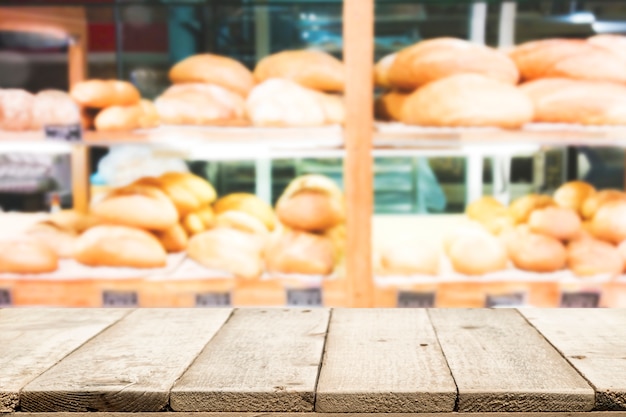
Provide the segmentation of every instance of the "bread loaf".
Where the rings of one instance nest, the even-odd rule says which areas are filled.
[[[377,117],[382,120],[400,121],[402,118],[403,107],[409,95],[405,93],[393,91],[383,95],[375,101],[375,112]]]
[[[437,275],[439,270],[440,252],[432,247],[427,245],[413,244],[409,242],[395,242],[387,246],[381,251],[381,266],[383,275],[413,275],[417,274],[424,275]]]
[[[462,226],[455,229],[451,232],[446,234],[443,239],[443,247],[445,254],[450,255],[451,248],[456,241],[462,237],[469,236],[490,236],[488,231],[478,222],[470,222],[467,224]]]
[[[617,248],[620,255],[624,263],[624,268],[622,272],[626,272],[626,241],[624,241],[620,243]]]
[[[332,180],[320,175],[306,175],[295,179],[288,186],[276,204],[276,213],[280,221],[288,227],[298,230],[313,232],[326,230],[336,226],[345,220],[345,204],[342,192]]]
[[[515,226],[515,220],[506,207],[493,197],[489,196],[485,196],[480,199],[470,203],[466,209],[466,213],[469,218],[480,223],[490,232],[494,234],[498,234],[504,229]]]
[[[564,184],[557,189],[554,194],[554,200],[560,207],[569,208],[582,215],[582,207],[585,200],[596,192],[595,188],[591,185],[583,181],[571,181]]]
[[[102,266],[115,267],[150,268],[164,267],[167,261],[166,252],[157,238],[149,233],[139,229],[121,226],[103,226],[93,227],[81,235],[76,242],[75,259],[79,262],[86,265],[96,267]]]
[[[177,209],[180,218],[181,218],[192,212],[199,210],[202,206],[202,203],[197,196],[179,184],[178,181],[166,181],[161,178],[151,177],[143,177],[133,183],[134,185],[143,186],[147,186],[157,188],[167,195]]]
[[[294,51],[285,51],[270,55],[260,60],[254,71],[255,80],[260,83],[273,78],[278,78],[291,80],[305,87],[317,90],[331,92],[342,92],[345,87],[345,68],[342,62],[326,52],[315,50],[296,50]]]
[[[546,195],[534,194],[528,194],[514,200],[509,207],[509,213],[514,217],[516,224],[526,223],[529,219],[532,212],[543,208],[555,206],[556,204],[552,197]]]
[[[510,52],[510,56],[517,66],[524,80],[533,80],[541,78],[561,77],[574,79],[622,83],[626,82],[626,61],[606,48],[584,40],[564,39],[550,39],[528,42],[520,45]]]
[[[172,82],[176,84],[187,83],[199,83],[212,84],[223,87],[244,97],[246,97],[254,85],[253,75],[246,67],[236,60],[227,57],[211,54],[197,54],[189,57],[181,61],[172,67],[169,73],[169,77]]]
[[[274,230],[276,223],[276,217],[271,206],[260,199],[253,194],[245,193],[232,193],[216,201],[213,208],[217,215],[221,214],[227,211],[240,211],[248,214],[256,218],[262,222],[269,231]]]
[[[374,68],[374,79],[375,85],[380,87],[387,88],[393,88],[389,78],[389,72],[397,56],[397,53],[393,53],[385,56],[377,62]]]
[[[137,104],[125,106],[111,106],[106,108],[99,112],[94,121],[95,128],[99,131],[130,131],[140,129],[152,128],[158,126],[160,122],[158,113],[152,102],[145,100],[141,100]]]
[[[204,207],[197,211],[196,214],[201,220],[203,224],[205,229],[209,229],[215,226],[215,215],[214,211],[212,207],[208,206],[209,207]]]
[[[190,258],[209,268],[225,271],[241,278],[250,279],[258,278],[262,272],[262,262],[261,249],[253,236],[247,233],[228,228],[215,228],[192,237],[189,242],[187,253]]]
[[[574,210],[568,208],[558,207],[546,207],[532,212],[528,220],[528,224],[532,232],[552,237],[561,241],[566,241],[574,239],[579,236],[582,226],[580,218]]]
[[[186,249],[188,242],[188,237],[186,232],[182,225],[176,223],[176,225],[166,230],[159,232],[155,232],[155,235],[165,250],[169,253],[173,253],[180,252]]]
[[[92,205],[92,213],[107,223],[144,229],[161,231],[169,229],[178,223],[179,215],[174,205],[168,197],[157,188],[143,185],[131,185],[114,190]]]
[[[141,96],[138,90],[130,83],[125,81],[111,80],[103,80],[95,79],[77,83],[70,89],[70,96],[81,106],[100,109],[113,106],[130,106],[139,103]]]
[[[269,236],[269,232],[264,223],[255,217],[242,211],[229,210],[220,213],[216,216],[215,227],[223,227],[230,228],[251,234],[267,237]]]
[[[22,131],[31,130],[35,128],[33,117],[33,111],[35,100],[33,95],[23,90],[17,89],[0,90],[0,129],[10,131]]]
[[[615,276],[621,273],[624,268],[624,263],[616,247],[605,242],[593,239],[582,239],[570,243],[567,248],[567,261],[568,267],[575,275],[583,277],[592,276],[600,274],[607,274]]]
[[[527,94],[533,102],[535,110],[534,121],[549,123],[565,123],[589,125],[626,125],[626,86],[613,83],[572,80],[560,78],[547,78],[526,83],[519,88]]]
[[[591,229],[594,236],[599,239],[610,242],[614,244],[619,244],[626,239],[626,200],[616,200],[610,201],[602,205],[597,211],[593,217],[591,224]]]
[[[450,260],[454,269],[461,274],[470,275],[481,275],[506,269],[508,260],[506,248],[497,238],[487,234],[468,234],[458,237],[452,244],[449,251]]]
[[[512,245],[514,249],[509,251],[509,255],[513,263],[517,268],[528,271],[543,273],[552,272],[563,269],[566,265],[566,250],[564,245],[558,240],[552,237],[545,235],[533,233],[518,233],[516,241]]]
[[[399,89],[411,91],[429,83],[459,74],[474,74],[483,76],[489,79],[510,85],[518,84],[519,73],[513,61],[505,54],[495,49],[463,40],[452,38],[438,38],[417,43],[398,52],[388,72],[389,81],[392,86]]]
[[[92,227],[96,226],[101,222],[97,217],[90,213],[85,214],[75,210],[62,210],[51,214],[46,219],[46,223],[49,223],[63,230],[69,231],[76,234],[79,234]]]
[[[611,52],[615,56],[626,62],[626,36],[607,34],[603,34],[599,35],[591,36],[586,41],[591,44],[605,49]]]
[[[34,238],[20,237],[22,238],[0,239],[0,273],[31,274],[53,272],[58,268],[58,258],[56,254],[50,247]]]
[[[329,239],[322,236],[310,233],[288,230],[276,236],[269,243],[265,253],[265,257],[268,271],[289,274],[329,275],[333,270],[335,256],[333,252],[333,246]]]
[[[480,75],[472,74],[460,74],[441,79],[431,83],[419,89],[408,97],[403,106],[401,121],[408,124],[441,127],[480,127],[489,126],[507,128],[517,128],[533,120],[533,105],[530,99],[522,92],[514,86],[490,79]]]
[[[205,231],[206,229],[205,225],[202,219],[198,214],[194,213],[189,213],[183,217],[182,221],[182,225],[184,229],[189,236],[193,236],[201,233]]]
[[[175,125],[245,125],[245,102],[242,96],[218,85],[191,83],[175,85],[171,87],[155,100],[155,104],[159,117],[164,124]]]
[[[59,258],[72,258],[74,254],[74,250],[75,244],[78,234],[75,232],[61,228],[50,222],[41,222],[31,227],[26,231],[26,235],[33,238],[46,245],[56,253]]]
[[[590,220],[593,218],[600,207],[609,202],[618,200],[622,200],[626,201],[626,193],[618,190],[603,190],[595,193],[589,196],[584,200],[581,211],[584,219]]]
[[[48,125],[56,125],[61,126],[81,123],[81,116],[79,108],[69,95],[68,93],[57,90],[44,90],[35,95],[33,106],[33,128],[40,129]]]
[[[205,179],[197,175],[186,172],[176,172],[172,171],[164,174],[159,178],[166,183],[174,183],[179,185],[197,197],[203,206],[213,203],[217,198],[217,194],[213,186]]]

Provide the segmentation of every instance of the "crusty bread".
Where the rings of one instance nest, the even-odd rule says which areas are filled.
[[[75,243],[78,236],[76,232],[62,228],[50,222],[45,221],[34,225],[26,231],[26,235],[36,239],[49,247],[56,253],[59,258],[69,258],[73,257]]]
[[[108,107],[98,113],[94,121],[95,128],[99,131],[130,131],[142,128],[152,128],[158,126],[160,122],[159,116],[155,107],[149,100],[141,100],[137,104],[122,106],[116,105]]]
[[[55,252],[47,245],[31,237],[19,237],[21,238],[0,239],[0,273],[5,273],[28,274],[54,272],[58,267],[58,258]]]
[[[410,91],[434,81],[460,74],[478,74],[493,80],[512,85],[518,84],[519,73],[513,61],[505,54],[493,48],[468,42],[464,40],[452,38],[438,38],[417,43],[398,52],[388,71],[388,78],[391,85],[396,88]]]
[[[245,125],[245,102],[242,96],[219,85],[191,83],[175,85],[169,88],[155,100],[155,106],[163,124],[174,125]]]
[[[215,214],[214,209],[210,206],[206,206],[208,207],[204,207],[194,213],[201,219],[201,220],[206,230],[207,230],[215,226]]]
[[[33,119],[33,109],[35,101],[35,97],[31,93],[18,89],[5,89],[0,91],[0,129],[10,131],[22,131],[31,130],[35,127]]]
[[[626,82],[626,61],[606,48],[584,40],[566,39],[549,39],[523,43],[514,49],[509,54],[517,66],[524,80],[533,80],[541,78],[561,77],[584,80],[603,81],[622,83]]]
[[[254,235],[260,236],[263,244],[269,236],[269,232],[264,223],[260,220],[252,215],[249,214],[242,211],[228,210],[230,211],[225,211],[216,216],[215,227],[223,227],[230,228]]]
[[[253,216],[262,222],[269,231],[274,230],[276,223],[276,217],[271,206],[253,194],[245,193],[232,193],[216,201],[213,207],[214,211],[218,215],[227,211],[240,211]]]
[[[58,90],[44,90],[35,95],[35,99],[33,105],[33,118],[32,122],[33,128],[38,129],[48,125],[60,125],[81,124],[81,116],[79,108],[72,98],[66,92]]]
[[[194,236],[203,232],[206,230],[205,224],[200,216],[196,213],[189,213],[182,218],[182,225],[184,229],[189,236]]]
[[[76,242],[75,258],[78,262],[90,266],[126,267],[139,268],[155,268],[165,266],[167,261],[166,252],[157,238],[148,232],[138,229],[121,226],[103,226],[93,227],[81,235]]]
[[[189,57],[179,62],[170,69],[169,73],[169,77],[172,82],[176,84],[185,83],[199,83],[214,84],[223,87],[244,97],[246,97],[254,85],[254,79],[252,73],[241,63],[231,58],[212,54],[197,54]]]
[[[452,244],[449,250],[449,257],[453,267],[457,272],[467,275],[481,275],[506,269],[508,260],[507,251],[504,245],[499,239],[488,234],[475,234],[471,233],[458,237]]]
[[[566,250],[564,245],[558,240],[552,237],[540,234],[532,233],[518,233],[514,242],[512,242],[513,250],[509,250],[509,255],[513,263],[517,268],[528,271],[541,273],[552,272],[563,269],[566,265]]]
[[[241,278],[250,279],[258,278],[262,272],[262,259],[261,248],[253,235],[229,228],[216,228],[196,235],[191,238],[187,250],[188,257],[207,267],[229,272]]]
[[[514,86],[494,80],[475,74],[460,74],[434,81],[419,89],[408,97],[403,105],[401,121],[408,124],[441,127],[480,127],[489,126],[507,128],[517,128],[533,120],[533,105],[531,101],[524,93]]]
[[[609,201],[599,207],[592,219],[591,224],[591,228],[592,234],[597,238],[617,245],[626,240],[626,200]]]
[[[149,186],[157,188],[164,192],[170,199],[176,208],[181,218],[190,213],[199,210],[203,204],[198,197],[190,191],[183,187],[176,181],[166,181],[161,178],[151,177],[143,177],[133,183],[134,185],[145,186]]]
[[[254,71],[255,80],[260,83],[273,78],[289,79],[305,87],[321,91],[336,92],[344,91],[346,74],[343,63],[328,53],[317,50],[296,50],[294,51],[284,51],[267,56],[259,61]]]
[[[327,95],[301,86],[291,80],[274,78],[270,79],[255,87],[248,97],[245,105],[247,118],[256,126],[275,127],[289,126],[300,127],[310,127],[331,124],[342,123],[345,116],[343,104],[339,98]]]
[[[626,86],[614,83],[572,80],[561,78],[545,78],[523,84],[520,88],[533,102],[535,110],[534,121],[550,123],[565,123],[589,125],[626,125]]]
[[[164,231],[159,232],[155,232],[155,235],[160,242],[164,249],[169,253],[173,253],[180,252],[186,249],[188,242],[188,236],[185,230],[182,225],[176,223],[176,225]]]
[[[132,185],[116,189],[105,195],[98,201],[94,202],[91,209],[93,214],[108,223],[150,230],[157,230],[161,231],[169,229],[178,223],[179,215],[173,203],[162,191],[155,187],[140,185]]]
[[[330,240],[325,237],[310,233],[287,230],[273,237],[268,245],[265,252],[266,265],[269,272],[300,274],[323,275],[328,275],[333,271],[335,258],[333,245]]]
[[[624,267],[624,262],[619,252],[616,247],[608,243],[599,240],[587,238],[589,239],[581,239],[570,243],[567,248],[567,264],[569,269],[576,275],[583,277],[591,276],[601,274],[609,274],[613,276],[620,275]]]
[[[626,36],[609,34],[601,34],[599,35],[592,36],[587,39],[587,42],[591,44],[608,50],[614,55],[622,60],[626,62]]]
[[[582,213],[582,207],[585,200],[590,196],[596,192],[595,188],[590,184],[583,181],[570,181],[559,187],[555,192],[553,197],[555,202],[561,207],[569,208],[575,211],[581,215]]]
[[[374,68],[374,81],[375,85],[380,87],[387,88],[392,88],[392,85],[389,79],[389,73],[390,69],[394,62],[397,56],[397,53],[392,53],[381,58],[376,64]]]
[[[381,250],[381,275],[413,275],[417,274],[424,275],[437,275],[439,270],[440,256],[439,251],[429,245],[417,244],[409,242],[402,242],[398,241],[388,245]]]
[[[84,231],[101,223],[101,221],[97,217],[90,213],[82,213],[76,210],[67,209],[52,213],[47,217],[46,222],[52,224],[61,229],[80,234]]]
[[[621,200],[626,201],[626,195],[623,191],[617,190],[610,189],[599,191],[587,197],[584,201],[582,205],[581,211],[583,218],[589,220],[593,218],[600,207],[609,202],[617,200]]]
[[[469,236],[489,236],[489,232],[479,223],[473,221],[461,227],[456,228],[452,231],[444,235],[443,242],[442,242],[444,251],[446,255],[450,256],[450,251],[453,245],[456,241],[462,237]]]
[[[100,109],[112,106],[129,106],[140,103],[141,95],[135,86],[126,81],[94,79],[77,83],[70,89],[70,96],[81,106]]]
[[[624,268],[622,272],[626,272],[626,241],[624,241],[620,243],[617,248],[620,255],[624,263]]]
[[[528,221],[528,225],[531,231],[538,234],[546,235],[561,241],[566,241],[576,239],[579,235],[581,231],[582,225],[580,217],[573,209],[560,207],[553,207],[551,206],[532,211]]]
[[[377,118],[383,120],[400,121],[402,118],[403,107],[405,102],[409,96],[409,94],[396,91],[391,91],[378,98],[375,103],[375,111]]]
[[[514,200],[509,207],[509,213],[514,217],[516,224],[526,223],[533,211],[547,207],[555,206],[556,204],[551,196],[536,194],[528,194]]]
[[[159,178],[166,183],[176,183],[193,194],[198,198],[202,205],[207,205],[212,203],[217,199],[217,194],[213,186],[205,179],[192,173],[186,172],[176,172],[172,171],[164,174]]]
[[[466,213],[469,218],[480,223],[490,232],[494,234],[498,234],[505,229],[515,226],[515,220],[506,207],[492,196],[484,196],[483,197],[469,204],[466,209]]]

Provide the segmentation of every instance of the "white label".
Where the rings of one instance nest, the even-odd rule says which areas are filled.
[[[485,306],[486,308],[509,307],[516,307],[523,306],[526,301],[526,294],[522,292],[518,293],[505,294],[493,295],[486,295]]]
[[[322,306],[322,293],[320,288],[310,288],[306,289],[287,289],[287,305],[292,306],[315,306],[317,307]]]
[[[435,306],[435,292],[422,293],[424,292],[413,292],[399,291],[397,297],[397,307],[406,308],[431,308]]]
[[[231,293],[204,293],[202,294],[196,294],[196,298],[195,303],[196,307],[224,307],[231,306]]]
[[[136,292],[132,291],[103,291],[102,296],[102,302],[104,307],[138,307],[138,296]]]

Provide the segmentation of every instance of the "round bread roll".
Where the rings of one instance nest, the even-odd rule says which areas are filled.
[[[79,108],[72,98],[66,92],[58,90],[44,90],[35,95],[33,107],[33,128],[40,129],[49,124],[53,126],[57,125],[61,126],[81,123],[81,116]]]
[[[506,207],[492,196],[484,196],[483,197],[469,204],[466,209],[466,213],[469,218],[480,223],[492,234],[498,234],[505,229],[515,225],[515,220]]]
[[[344,123],[346,115],[345,104],[342,96],[332,94],[318,93],[316,94],[324,112],[326,121],[326,124],[335,125]]]
[[[533,233],[518,233],[517,240],[513,245],[514,249],[509,251],[509,255],[513,263],[517,268],[528,271],[544,273],[557,271],[563,269],[566,265],[566,250],[564,245],[558,240],[549,236]]]
[[[131,131],[137,129],[145,129],[155,127],[159,125],[159,117],[157,111],[152,102],[145,100],[141,100],[136,104],[124,106],[111,106],[104,109],[98,113],[94,121],[94,125],[97,131]]]
[[[273,78],[289,79],[305,87],[320,91],[333,92],[342,92],[345,87],[345,68],[342,62],[326,52],[315,50],[298,50],[294,51],[284,51],[267,56],[259,61],[254,71],[254,78],[260,83]]]
[[[143,186],[148,186],[157,188],[164,192],[170,199],[176,208],[181,218],[192,212],[198,211],[202,207],[202,203],[196,195],[181,185],[179,181],[175,181],[171,180],[167,181],[161,178],[149,177],[143,177],[133,183],[134,185]]]
[[[91,213],[86,214],[75,210],[63,210],[50,214],[46,221],[46,222],[52,224],[61,229],[79,234],[90,228],[95,226],[101,223],[101,220],[99,219]]]
[[[592,36],[587,39],[587,42],[591,44],[605,49],[611,52],[615,56],[626,62],[626,36],[609,34],[601,34],[599,35]]]
[[[95,267],[103,266],[114,267],[149,268],[162,267],[166,265],[167,257],[165,250],[157,238],[148,232],[138,229],[122,226],[103,226],[93,227],[81,235],[76,241],[75,260],[83,264]]]
[[[4,238],[0,240],[0,273],[30,274],[54,272],[58,267],[58,258],[55,252],[47,245],[34,238],[21,237],[19,238]]]
[[[400,51],[391,65],[387,76],[392,86],[405,90],[413,90],[426,84],[452,76],[463,74],[469,75],[476,74],[504,84],[513,85],[517,84],[519,77],[519,73],[513,61],[505,54],[495,49],[463,40],[452,38],[438,38],[417,43]],[[502,103],[506,102],[503,98]]]
[[[333,245],[334,249],[335,259],[335,264],[339,264],[345,255],[347,243],[347,229],[345,224],[340,224],[325,231],[322,235],[330,240]]]
[[[162,123],[170,125],[245,125],[245,101],[242,96],[223,87],[216,85],[191,83],[171,86],[160,96],[155,101],[155,106]]]
[[[214,227],[215,225],[215,215],[214,210],[212,207],[208,206],[201,209],[196,212],[196,213],[200,218],[201,219],[204,226],[207,230]]]
[[[624,262],[619,252],[616,247],[605,242],[594,239],[583,239],[570,243],[567,248],[567,261],[568,267],[575,275],[583,277],[592,276],[601,274],[620,275],[624,268]]]
[[[523,43],[510,52],[510,56],[516,64],[524,80],[533,80],[541,78],[556,78],[560,77],[583,80],[604,81],[619,83],[626,83],[626,62],[619,56],[614,54],[608,49],[583,40],[565,39],[549,39]],[[602,65],[597,64],[602,61]]]
[[[182,221],[182,225],[184,229],[189,236],[193,236],[201,233],[205,231],[206,229],[205,225],[201,217],[196,213],[189,213],[183,217]]]
[[[130,83],[125,81],[111,80],[103,80],[95,79],[77,83],[70,89],[70,95],[80,106],[100,109],[113,106],[131,106],[139,103],[141,98],[140,94],[136,87]]]
[[[468,234],[463,236],[458,237],[451,246],[449,252],[449,257],[455,271],[462,274],[469,275],[481,275],[506,269],[508,261],[507,252],[505,247],[499,239],[487,234]]]
[[[517,128],[533,120],[533,103],[524,93],[514,86],[497,81],[475,74],[460,74],[441,79],[433,82],[419,89],[408,97],[403,106],[401,121],[408,124],[441,127],[486,127]]]
[[[32,130],[36,128],[33,118],[33,111],[35,100],[33,95],[23,90],[17,89],[5,89],[0,91],[0,129],[10,131],[21,131]]]
[[[197,54],[189,57],[181,61],[172,67],[169,73],[169,77],[172,82],[176,84],[187,83],[197,83],[214,84],[223,87],[244,97],[247,96],[254,85],[254,79],[252,73],[246,67],[236,60],[227,57],[211,54]]]
[[[275,230],[276,222],[276,217],[271,206],[253,194],[245,193],[233,193],[217,200],[213,207],[213,209],[217,215],[221,214],[228,211],[238,211],[246,213],[256,218],[262,222],[269,231]]]
[[[185,230],[182,225],[178,224],[169,229],[159,232],[155,232],[155,235],[165,250],[169,253],[175,253],[183,251],[187,248],[188,242],[188,236]]]
[[[610,242],[614,244],[619,244],[626,239],[626,200],[616,200],[607,202],[598,209],[591,222],[591,229],[594,236],[599,239]]]
[[[325,237],[310,233],[287,230],[274,237],[269,243],[265,252],[266,265],[269,272],[273,272],[290,274],[327,275],[333,272],[335,257],[332,242]]]
[[[65,230],[50,222],[42,222],[33,226],[26,231],[26,235],[36,239],[46,245],[56,253],[59,258],[69,258],[73,257],[75,244],[78,234],[70,230]]]
[[[609,202],[619,200],[626,200],[626,193],[618,190],[603,190],[595,193],[586,198],[583,203],[581,211],[584,219],[588,219],[589,220],[593,218],[600,207]]]
[[[334,227],[345,221],[345,205],[342,192],[332,180],[320,175],[306,175],[295,179],[288,186],[276,204],[276,213],[280,221],[287,226],[293,229],[312,232],[323,231]]]
[[[216,216],[216,220],[215,227],[223,227],[230,228],[258,236],[264,241],[269,236],[269,232],[265,225],[257,218],[247,213],[240,211],[231,210],[229,211],[225,211]]]
[[[393,91],[380,96],[380,98],[376,100],[375,107],[375,111],[378,118],[382,120],[401,121],[404,104],[409,96],[409,94]]]
[[[556,204],[551,196],[535,194],[529,194],[514,200],[509,207],[509,212],[518,224],[527,222],[532,212],[536,210],[557,205]]]
[[[585,81],[556,78],[548,78],[532,81],[524,84],[519,88],[533,101],[535,110],[534,121],[549,123],[564,123],[590,125],[626,125],[626,86],[614,83]]]
[[[194,174],[186,172],[175,172],[171,171],[164,174],[159,178],[167,184],[172,183],[178,184],[193,194],[198,198],[202,205],[207,205],[212,203],[217,199],[217,194],[214,188],[206,179]]]
[[[579,215],[572,209],[560,207],[546,207],[532,212],[529,218],[528,223],[529,227],[532,232],[552,237],[558,240],[563,241],[572,240],[577,238],[581,232],[582,224]]]
[[[489,232],[478,222],[469,222],[468,224],[464,225],[445,235],[443,239],[443,248],[446,255],[450,256],[450,251],[453,245],[459,238],[467,236],[490,236]]]
[[[437,275],[439,270],[440,252],[434,248],[430,246],[422,244],[418,245],[407,242],[395,242],[385,247],[381,252],[381,266],[383,275]]]
[[[380,60],[376,64],[374,68],[374,79],[375,85],[380,87],[387,88],[392,88],[392,85],[389,79],[389,73],[390,69],[394,62],[397,56],[397,53],[393,53],[385,56]]]
[[[187,250],[188,256],[205,267],[225,271],[241,278],[250,279],[258,278],[262,272],[262,252],[257,239],[251,234],[228,228],[217,228],[195,235],[190,239]]]
[[[595,188],[591,185],[583,181],[570,181],[559,187],[555,192],[553,197],[556,204],[562,207],[571,209],[582,215],[582,208],[584,201],[596,192]]]
[[[164,231],[178,224],[179,215],[172,201],[161,191],[157,188],[143,185],[132,185],[114,190],[92,204],[91,210],[93,214],[108,223],[150,230]]]

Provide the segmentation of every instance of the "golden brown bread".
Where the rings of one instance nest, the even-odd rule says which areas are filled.
[[[561,241],[566,241],[576,239],[580,234],[582,226],[579,215],[573,209],[552,206],[534,210],[531,214],[528,220],[528,225],[531,231],[538,234],[549,236]]]
[[[196,196],[200,201],[202,205],[207,205],[212,203],[217,199],[217,194],[213,186],[205,179],[192,173],[186,172],[176,172],[172,171],[164,174],[159,178],[166,183],[176,183]]]
[[[161,178],[151,177],[143,177],[133,183],[134,185],[143,186],[147,186],[157,188],[164,192],[169,198],[177,209],[178,213],[181,218],[192,212],[194,212],[200,209],[202,205],[202,203],[196,195],[180,185],[178,181],[167,181]]]
[[[28,92],[18,89],[5,89],[0,91],[0,129],[10,131],[24,131],[34,129],[33,113],[33,109],[35,101],[35,97]]]
[[[166,266],[167,256],[165,250],[157,238],[151,234],[143,230],[122,226],[108,226],[104,225],[92,228],[81,235],[76,242],[75,258],[78,262],[90,266],[126,267],[139,268],[154,268]]]
[[[624,263],[616,247],[608,243],[599,240],[588,238],[590,239],[581,239],[570,243],[567,248],[567,261],[568,267],[575,275],[583,277],[592,276],[600,274],[608,274],[615,276],[621,273],[624,268]]]
[[[200,209],[200,210],[196,211],[196,215],[200,217],[205,229],[209,229],[215,226],[215,214],[214,210],[211,206],[207,206]]]
[[[59,258],[73,258],[75,242],[78,237],[78,233],[60,227],[51,222],[45,221],[34,225],[26,231],[26,235],[33,238],[46,245],[56,253]]]
[[[622,192],[623,191],[608,189],[610,190],[602,190],[595,193],[589,196],[584,200],[581,211],[584,219],[589,220],[593,218],[600,207],[605,204],[611,201],[620,200],[626,200],[626,193]]]
[[[94,122],[95,129],[99,131],[131,131],[137,129],[144,129],[157,127],[160,122],[156,107],[148,100],[141,99],[139,103],[125,106],[116,105],[105,108],[96,115]]]
[[[410,91],[437,80],[460,74],[475,74],[510,85],[518,84],[519,73],[513,61],[505,54],[495,49],[463,40],[452,38],[438,38],[417,43],[398,52],[388,72],[389,82],[393,87]]]
[[[190,83],[191,84],[178,84],[169,88],[155,100],[155,106],[162,123],[172,125],[245,125],[245,101],[242,96],[218,85]]]
[[[482,127],[487,126],[507,128],[517,128],[533,120],[533,105],[530,99],[521,91],[517,87],[494,80],[475,74],[460,74],[441,79],[428,84],[414,92],[404,102],[401,121],[408,124],[427,126],[446,127]]]
[[[328,53],[317,50],[297,50],[293,51],[284,51],[267,56],[258,62],[253,74],[256,81],[260,83],[272,78],[289,79],[305,87],[320,91],[335,92],[342,92],[345,87],[345,68],[342,62]]]
[[[150,230],[157,230],[161,231],[169,229],[178,223],[179,215],[176,208],[167,195],[155,187],[140,185],[132,185],[116,189],[105,195],[98,201],[94,202],[91,209],[93,214],[108,223]]]
[[[383,120],[400,121],[402,117],[403,107],[405,102],[410,94],[394,91],[385,94],[378,98],[375,103],[375,111],[377,118]]]
[[[312,232],[326,230],[336,226],[345,220],[345,204],[342,192],[332,180],[320,175],[306,175],[297,178],[290,183],[276,204],[276,213],[280,221],[287,226],[294,229]]]
[[[413,275],[417,274],[424,275],[437,275],[439,270],[440,254],[438,250],[428,245],[412,244],[408,242],[395,242],[387,246],[381,251],[381,273],[384,275]]]
[[[619,35],[605,34],[598,35],[592,36],[587,39],[587,42],[591,44],[608,50],[614,55],[622,60],[626,62],[626,36]]]
[[[189,213],[183,217],[182,221],[182,225],[184,229],[189,236],[193,236],[203,232],[206,230],[205,224],[200,216],[196,213]]]
[[[209,268],[216,269],[229,272],[239,277],[249,279],[257,278],[261,275],[263,266],[261,248],[253,235],[229,228],[216,228],[196,235],[191,238],[187,250],[188,257]]]
[[[124,81],[95,79],[77,83],[70,89],[70,96],[81,106],[100,109],[112,106],[130,106],[139,103],[141,97],[139,91],[131,83]]]
[[[75,210],[63,210],[50,214],[46,221],[46,222],[52,224],[61,229],[80,234],[84,231],[99,224],[101,222],[97,217],[90,213],[85,214]]]
[[[397,53],[392,53],[381,58],[376,64],[374,68],[374,81],[375,85],[380,87],[387,88],[393,88],[389,79],[389,73],[390,69],[394,62],[397,56]]]
[[[328,275],[333,271],[335,257],[333,245],[330,240],[325,237],[310,233],[287,230],[273,237],[267,247],[265,253],[266,264],[268,272],[275,272],[289,274]]]
[[[211,54],[197,54],[189,57],[181,61],[172,67],[169,73],[169,77],[172,82],[176,84],[187,83],[199,83],[214,84],[223,87],[244,97],[246,97],[254,85],[254,79],[252,73],[246,67],[236,60],[223,56]]]
[[[508,209],[501,203],[493,197],[489,196],[483,196],[483,197],[469,204],[466,209],[466,213],[469,218],[480,223],[491,233],[498,234],[507,228],[513,227],[515,224],[515,218],[510,214]]]
[[[503,243],[499,239],[488,234],[483,234],[472,233],[460,236],[451,245],[449,251],[449,257],[453,267],[457,272],[467,275],[481,275],[502,270],[506,268],[508,260],[507,251]]]
[[[624,268],[622,272],[626,272],[626,241],[624,241],[620,243],[617,248],[620,255],[624,263]]]
[[[154,233],[156,237],[159,241],[165,250],[169,253],[173,253],[180,252],[186,249],[188,242],[188,236],[185,230],[182,225],[176,223],[176,225],[164,231]]]
[[[566,265],[566,250],[564,245],[558,240],[552,237],[545,235],[533,233],[522,233],[518,232],[515,239],[511,243],[509,254],[511,260],[516,267],[523,270],[543,273],[552,272],[563,269]]]
[[[535,110],[534,122],[565,123],[589,125],[626,125],[626,86],[614,83],[573,80],[558,78],[545,78],[523,84],[520,88],[533,102]]]
[[[609,201],[599,207],[592,219],[591,224],[591,229],[594,236],[599,239],[610,242],[614,244],[619,244],[626,239],[626,200]]]
[[[445,255],[450,255],[450,251],[454,243],[460,238],[466,236],[490,236],[489,232],[483,227],[480,223],[471,221],[467,224],[460,227],[456,228],[451,232],[445,234],[442,243]]]
[[[253,194],[245,193],[232,193],[216,201],[213,207],[214,212],[218,215],[227,211],[240,211],[246,213],[255,217],[262,222],[269,231],[274,230],[276,223],[276,217],[271,206]]]
[[[257,235],[265,239],[269,236],[269,232],[264,223],[260,220],[252,215],[249,214],[242,211],[229,210],[220,213],[216,216],[215,227],[223,227],[230,228],[254,235]]]
[[[44,90],[35,95],[35,99],[33,105],[33,128],[38,129],[48,125],[60,125],[81,124],[81,118],[80,109],[68,93],[58,90]]]
[[[58,268],[58,258],[56,254],[50,247],[34,238],[21,237],[8,239],[6,238],[0,240],[0,273],[30,274],[52,272]]]
[[[552,197],[546,195],[534,194],[528,194],[514,200],[509,207],[509,211],[515,220],[517,224],[526,223],[533,211],[547,207],[555,206],[556,204]]]
[[[582,214],[582,207],[585,200],[596,192],[595,188],[591,185],[583,181],[570,181],[559,187],[555,192],[553,197],[556,203],[561,207],[569,208],[575,211],[580,215]]]
[[[584,80],[603,81],[622,83],[626,82],[626,61],[606,48],[584,40],[564,39],[549,39],[523,43],[510,52],[510,56],[517,66],[524,80],[533,80],[541,78],[561,77]]]

